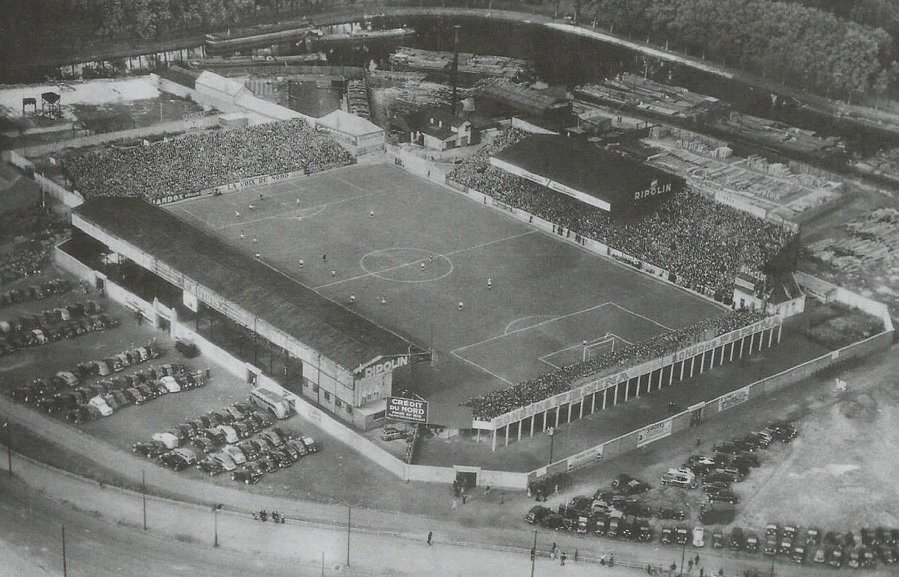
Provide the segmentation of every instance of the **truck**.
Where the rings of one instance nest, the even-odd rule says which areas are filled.
[[[699,517],[701,522],[706,525],[727,524],[733,522],[736,514],[736,510],[733,504],[721,502],[722,503],[713,503],[701,506]]]

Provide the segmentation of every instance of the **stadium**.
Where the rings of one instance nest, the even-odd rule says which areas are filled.
[[[189,341],[250,384],[271,387],[362,432],[388,423],[389,400],[400,396],[420,403],[421,420],[442,437],[465,439],[492,452],[667,387],[781,342],[782,317],[734,305],[735,280],[740,269],[759,270],[791,240],[792,232],[705,199],[685,187],[684,180],[626,157],[563,138],[507,130],[439,182],[382,161],[361,161],[331,131],[311,129],[301,118],[193,134],[137,148],[110,148],[71,156],[62,161],[66,180],[87,200],[71,214],[76,234],[59,251],[59,261],[177,339]],[[602,444],[581,452],[582,463],[602,457]],[[695,408],[682,414],[686,422],[704,417]],[[729,393],[738,383],[727,382],[713,396]],[[665,436],[680,426],[668,419]]]

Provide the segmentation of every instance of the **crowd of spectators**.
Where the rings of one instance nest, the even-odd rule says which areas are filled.
[[[301,120],[296,119],[239,128],[224,129],[188,135],[142,146],[106,148],[70,157],[63,161],[64,174],[74,188],[86,198],[105,196],[126,196],[143,198],[151,201],[168,195],[187,194],[256,176],[298,171],[312,173],[352,163],[351,155],[328,135],[316,131]]]
[[[514,129],[505,133],[464,162],[449,175],[449,180],[491,196],[498,201],[540,217],[580,237],[589,238],[674,274],[684,286],[726,302],[732,298],[735,275],[745,266],[752,270],[760,270],[792,240],[793,233],[785,229],[687,189],[678,192],[660,204],[657,210],[635,218],[625,219],[612,218],[609,213],[489,165],[489,157],[525,138],[527,133]]]
[[[611,351],[599,355],[583,362],[561,367],[534,379],[517,384],[505,389],[491,392],[468,400],[463,405],[472,407],[474,419],[486,420],[545,399],[568,390],[579,380],[586,377],[596,377],[665,356],[690,345],[709,340],[766,318],[764,313],[747,310],[736,310],[692,324],[686,327],[657,335],[641,342],[617,346]]]

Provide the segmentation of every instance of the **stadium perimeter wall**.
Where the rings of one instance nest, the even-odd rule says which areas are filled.
[[[888,350],[892,346],[894,335],[893,325],[887,313],[885,319],[884,330],[878,334],[828,353],[705,402],[698,403],[678,414],[600,444],[530,472],[528,476],[528,483],[548,475],[571,471],[578,468],[624,454],[645,445],[688,429],[721,413],[734,409],[747,402],[769,395],[778,390],[812,376],[836,364]],[[860,302],[875,309],[887,309],[885,305],[836,286],[847,300],[856,299]]]

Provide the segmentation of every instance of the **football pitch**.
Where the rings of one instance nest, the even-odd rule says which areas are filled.
[[[473,199],[389,165],[347,167],[317,176],[180,202],[167,207],[172,213],[261,260],[291,278],[423,348],[436,350],[434,365],[418,364],[395,375],[394,388],[408,388],[432,401],[432,413],[450,418],[454,406],[472,396],[505,387],[583,358],[721,313],[722,307],[532,227],[509,214],[484,205],[481,197]]]

